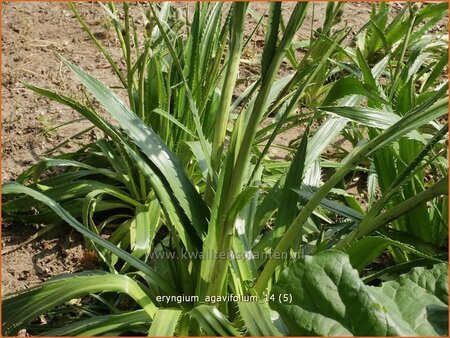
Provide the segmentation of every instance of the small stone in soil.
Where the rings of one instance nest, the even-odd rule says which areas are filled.
[[[25,280],[30,276],[30,272],[31,271],[25,270],[21,272],[18,277],[18,280]]]

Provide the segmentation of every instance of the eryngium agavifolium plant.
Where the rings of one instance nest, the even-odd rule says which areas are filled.
[[[187,15],[172,3],[97,4],[110,18],[123,57],[117,61],[95,36],[73,3],[68,7],[110,65],[121,87],[112,89],[61,55],[57,55],[95,100],[96,104],[79,102],[61,93],[24,83],[34,93],[70,107],[92,123],[101,137],[74,152],[50,155],[23,172],[15,181],[3,184],[3,218],[14,225],[45,224],[37,235],[60,226],[71,226],[83,235],[86,248],[95,252],[99,261],[98,270],[57,276],[36,287],[4,297],[2,314],[4,335],[15,335],[25,327],[29,333],[51,336],[70,335],[152,335],[268,336],[291,335],[447,335],[448,291],[446,254],[447,232],[447,88],[446,73],[448,40],[433,27],[447,14],[447,4],[402,4],[401,10],[393,13],[389,3],[373,4],[370,20],[363,27],[348,27],[341,21],[346,10],[345,3],[326,3],[322,26],[312,31],[307,14],[320,10],[304,1],[289,6],[276,1],[267,5],[267,15],[256,13],[248,3],[200,3],[190,4]],[[264,29],[265,36],[256,77],[245,79],[239,74],[244,52],[258,29]],[[301,130],[283,150],[289,155],[281,159],[270,155],[280,134],[289,130]],[[365,182],[363,199],[350,192],[354,176]],[[310,32],[307,37],[299,33],[302,27]],[[44,315],[46,325],[34,321]],[[47,174],[56,167],[58,174]]]

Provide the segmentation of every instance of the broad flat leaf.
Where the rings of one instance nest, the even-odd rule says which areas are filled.
[[[402,281],[407,279],[415,283],[440,299],[443,303],[448,304],[448,267],[446,263],[434,265],[433,269],[427,269],[423,267],[419,267],[415,268],[408,273],[400,276],[398,281],[385,283],[383,284],[397,283],[401,283]]]
[[[390,336],[435,335],[444,333],[447,324],[442,319],[442,314],[447,310],[447,306],[435,296],[420,285],[414,282],[406,276],[399,280],[386,283],[381,287],[370,287],[365,285],[359,277],[357,272],[351,265],[347,255],[339,251],[330,250],[322,252],[315,256],[308,256],[295,262],[282,272],[279,280],[274,286],[272,291],[276,300],[280,294],[292,294],[292,303],[280,303],[275,301],[270,304],[278,312],[291,335],[325,335]],[[433,283],[428,283],[431,291]],[[441,282],[433,285],[443,286]],[[440,267],[439,273],[445,274]],[[429,275],[430,279],[434,277],[433,273]]]
[[[396,280],[383,283],[382,288],[372,287],[367,287],[370,291],[386,308],[394,310],[401,314],[402,318],[409,323],[414,330],[414,334],[420,336],[448,335],[448,307],[446,303],[441,302],[437,296],[439,296],[447,302],[448,296],[448,272],[447,264],[443,263],[434,266],[430,271],[423,268],[415,268],[410,273],[401,276]]]

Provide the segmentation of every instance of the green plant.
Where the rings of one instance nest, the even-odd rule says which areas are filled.
[[[124,73],[93,34],[73,5],[69,5],[82,26],[109,62],[128,96],[128,106],[107,86],[64,58],[60,58],[112,119],[110,123],[96,108],[52,91],[24,84],[36,93],[75,109],[105,135],[75,152],[51,157],[29,168],[14,182],[3,185],[3,217],[16,223],[47,223],[53,227],[65,222],[84,235],[87,246],[95,251],[106,272],[88,272],[53,279],[29,291],[4,299],[3,333],[14,334],[26,326],[46,335],[116,335],[132,333],[155,335],[184,335],[377,334],[384,335],[445,334],[446,325],[439,322],[446,311],[443,254],[432,234],[417,234],[407,226],[418,205],[421,217],[433,210],[432,220],[442,237],[447,189],[446,165],[442,162],[447,125],[441,117],[447,112],[447,82],[439,83],[443,67],[440,57],[421,68],[413,64],[418,53],[425,53],[429,46],[410,45],[410,34],[405,36],[400,53],[367,63],[359,47],[353,50],[339,46],[348,31],[334,28],[344,5],[328,4],[322,31],[312,33],[301,61],[295,56],[296,34],[306,18],[308,3],[297,3],[286,24],[282,17],[282,3],[271,3],[259,78],[234,99],[241,54],[248,40],[243,37],[248,3],[234,3],[222,19],[223,4],[196,3],[192,21],[188,25],[168,3],[140,8],[145,22],[145,33],[140,35],[128,4],[123,4],[123,22],[114,4],[104,6],[115,28],[126,67]],[[366,212],[346,190],[348,175],[359,171],[379,178],[381,196],[375,196],[376,184],[368,188],[372,200]],[[304,132],[288,149],[292,157],[291,161],[274,160],[267,155],[279,133],[300,125]],[[433,293],[404,318],[406,303],[387,300],[392,289],[410,293],[415,286]],[[379,269],[362,281],[358,276],[389,247],[398,264],[396,271]],[[339,134],[353,145],[342,161],[332,161],[321,156]],[[426,284],[415,279],[419,269],[397,278],[396,274],[418,266],[433,266]],[[364,331],[345,311],[346,307],[373,321],[372,331]],[[316,310],[293,283],[297,281],[321,301]],[[381,277],[381,273],[397,279],[378,288],[363,284]],[[52,316],[54,325],[32,326],[32,319],[43,314]],[[279,76],[284,59],[294,67],[292,74]],[[88,295],[94,297],[84,305],[66,303],[70,300]],[[423,170],[431,166],[437,174],[425,184]],[[386,175],[380,158],[395,155]],[[64,172],[46,178],[48,168],[67,168]],[[412,84],[426,78],[426,84],[417,95]],[[279,295],[291,295],[290,306],[274,299]],[[220,300],[230,294],[254,301]],[[403,63],[414,71],[388,71]],[[405,88],[409,88],[412,100],[403,105]],[[258,128],[268,116],[276,116],[267,127]],[[424,319],[423,307],[433,308],[428,319]],[[335,78],[336,70],[348,72],[343,78]],[[327,296],[338,301],[337,307],[330,306]],[[412,143],[414,151],[403,153]],[[330,278],[331,288],[322,287]],[[30,213],[31,204],[37,212]]]
[[[403,36],[399,36],[397,44],[402,47],[402,52],[397,52],[400,47],[391,47],[384,58],[370,70],[370,66],[364,59],[362,50],[373,47],[374,42],[368,41],[349,53],[351,68],[362,70],[338,81],[334,84],[325,100],[327,104],[335,99],[351,92],[366,92],[369,86],[380,98],[369,98],[360,108],[328,107],[322,109],[351,120],[362,127],[349,130],[347,139],[351,140],[355,145],[362,139],[375,139],[380,132],[372,127],[384,128],[399,120],[400,117],[409,115],[417,106],[426,105],[425,101],[431,97],[442,95],[447,91],[447,82],[439,76],[445,67],[448,53],[441,36],[425,35],[421,36],[412,31],[413,27],[427,17],[429,12],[436,12],[443,9],[442,4],[436,4],[418,11],[411,7],[408,20],[404,20],[403,26],[409,26],[412,30]],[[427,179],[427,175],[444,176],[449,169],[445,161],[446,151],[444,139],[447,134],[447,121],[439,120],[425,128],[420,128],[420,133],[414,132],[390,146],[384,148],[374,156],[368,176],[369,211],[358,228],[362,229],[384,208],[389,209],[423,192],[436,181]],[[430,254],[436,253],[435,248],[446,244],[447,224],[446,210],[447,198],[432,199],[430,206],[423,202],[418,204],[392,223],[392,231],[386,235],[398,240],[422,242],[422,248]],[[404,262],[410,259],[404,253],[393,250],[396,262]],[[374,77],[375,70],[381,63],[385,71],[380,78]],[[405,15],[406,7],[392,20],[398,23]],[[432,26],[426,22],[418,31],[424,33]],[[360,231],[359,238],[372,231],[374,227],[368,226],[368,231]],[[379,38],[387,41],[389,33],[379,33]],[[381,198],[375,202],[376,188],[380,189]],[[378,119],[378,126],[374,125],[374,119]]]
[[[416,268],[394,281],[388,281],[377,287],[365,285],[359,278],[357,272],[351,266],[347,256],[341,252],[329,250],[298,261],[287,268],[274,288],[274,300],[280,295],[289,294],[298,301],[293,304],[283,304],[276,301],[271,302],[283,318],[288,318],[285,322],[290,334],[297,335],[329,336],[366,335],[389,336],[442,335],[446,333],[445,321],[447,315],[448,297],[448,272],[446,264],[436,264],[432,270]],[[416,318],[423,318],[419,323]]]

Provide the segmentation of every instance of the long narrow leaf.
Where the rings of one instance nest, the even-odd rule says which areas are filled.
[[[195,189],[178,161],[172,153],[153,130],[145,124],[106,86],[73,64],[62,58],[63,61],[92,93],[120,125],[128,135],[148,157],[158,169],[160,173],[168,183],[172,189],[176,198],[198,232],[201,233],[205,231],[207,226],[206,223],[209,213],[205,204],[198,193]]]
[[[41,193],[29,188],[23,186],[17,183],[9,183],[4,185],[2,190],[3,194],[27,194],[35,199],[44,203],[49,207],[60,217],[75,229],[98,245],[105,248],[124,260],[137,269],[145,273],[150,280],[167,294],[175,294],[177,293],[172,286],[168,284],[166,280],[146,264],[128,253],[107,241],[86,228],[80,223],[57,203]]]
[[[131,278],[122,275],[110,274],[103,272],[86,272],[68,277],[56,279],[47,282],[37,287],[14,296],[3,301],[3,331],[8,335],[15,334],[37,316],[69,300],[94,293],[103,292],[121,292],[127,294],[143,307],[150,320],[155,314],[156,308],[144,291]]]

